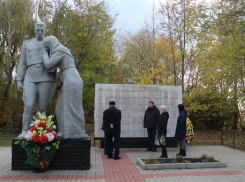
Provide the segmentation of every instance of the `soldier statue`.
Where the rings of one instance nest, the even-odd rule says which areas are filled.
[[[46,113],[46,108],[51,100],[53,84],[54,79],[53,74],[54,76],[54,70],[48,70],[44,67],[43,60],[42,50],[44,47],[43,40],[45,36],[46,30],[46,25],[42,22],[38,22],[35,26],[35,32],[36,38],[24,41],[22,46],[20,59],[17,76],[17,86],[19,91],[23,92],[23,100],[25,106],[22,121],[22,133],[18,137],[23,138],[29,129],[31,122],[33,118],[34,107],[36,103],[37,112]]]

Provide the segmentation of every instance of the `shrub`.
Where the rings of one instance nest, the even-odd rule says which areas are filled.
[[[213,156],[209,156],[206,154],[202,154],[201,159],[205,162],[215,162],[216,161]]]
[[[148,164],[157,164],[158,162],[155,158],[154,160],[154,156],[152,156],[147,159],[145,159],[145,163]]]
[[[208,155],[206,154],[202,154],[201,159],[202,157],[202,160],[206,161],[208,157]]]
[[[174,163],[183,163],[184,161],[183,157],[181,155],[177,155],[174,159]]]

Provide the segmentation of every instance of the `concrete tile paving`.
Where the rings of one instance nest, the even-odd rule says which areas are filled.
[[[120,155],[123,159],[119,160],[107,159],[102,149],[96,148],[91,148],[91,169],[83,171],[75,170],[60,171],[50,170],[43,173],[35,173],[31,171],[11,171],[11,147],[0,147],[0,181],[7,181],[27,182],[31,181],[40,182],[95,182],[156,182],[164,181],[173,182],[190,182],[194,181],[203,182],[214,182],[218,181],[227,182],[234,182],[245,181],[245,165],[244,152],[221,146],[188,146],[187,157],[198,157],[203,154],[207,154],[213,156],[217,159],[227,163],[227,168],[203,169],[164,170],[142,170],[136,163],[137,158],[143,158],[156,157],[160,156],[160,149],[157,153],[146,152],[142,149],[122,149]],[[178,149],[168,149],[168,153],[169,157],[174,157]]]

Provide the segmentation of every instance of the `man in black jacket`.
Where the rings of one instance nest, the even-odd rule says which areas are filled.
[[[153,101],[149,101],[147,110],[145,111],[144,122],[144,128],[147,128],[149,142],[148,149],[147,147],[146,151],[150,151],[155,152],[157,151],[156,147],[154,147],[154,141],[156,133],[156,128],[157,124],[160,114],[160,113],[159,109],[155,106]]]
[[[112,155],[111,151],[112,145],[112,139],[114,136],[114,145],[115,151],[114,160],[122,159],[119,156],[119,147],[121,128],[121,111],[116,108],[115,106],[115,102],[113,101],[112,100],[109,104],[110,107],[106,110],[104,111],[103,116],[103,123],[102,128],[105,132],[107,140],[106,143],[107,152],[108,158],[113,158]]]

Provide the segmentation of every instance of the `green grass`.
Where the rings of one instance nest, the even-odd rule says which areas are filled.
[[[197,139],[193,138],[192,142],[189,144],[186,145],[193,146],[200,146],[215,145],[221,145],[221,141],[219,140],[211,140],[199,139],[201,138]]]
[[[0,140],[0,147],[8,147],[12,146],[12,140]]]
[[[190,144],[187,145],[194,146],[198,146],[215,145],[221,145],[221,132],[213,130],[200,130],[202,131],[198,130],[194,130],[194,136]]]
[[[6,133],[0,132],[0,146],[3,146],[1,147],[6,146],[12,146],[12,139],[13,139],[15,138],[19,135],[15,133],[16,134]]]
[[[86,123],[85,127],[86,133],[90,136],[91,140],[91,146],[94,147],[94,124],[92,123]],[[95,140],[95,147],[100,147],[100,141],[99,140]]]

